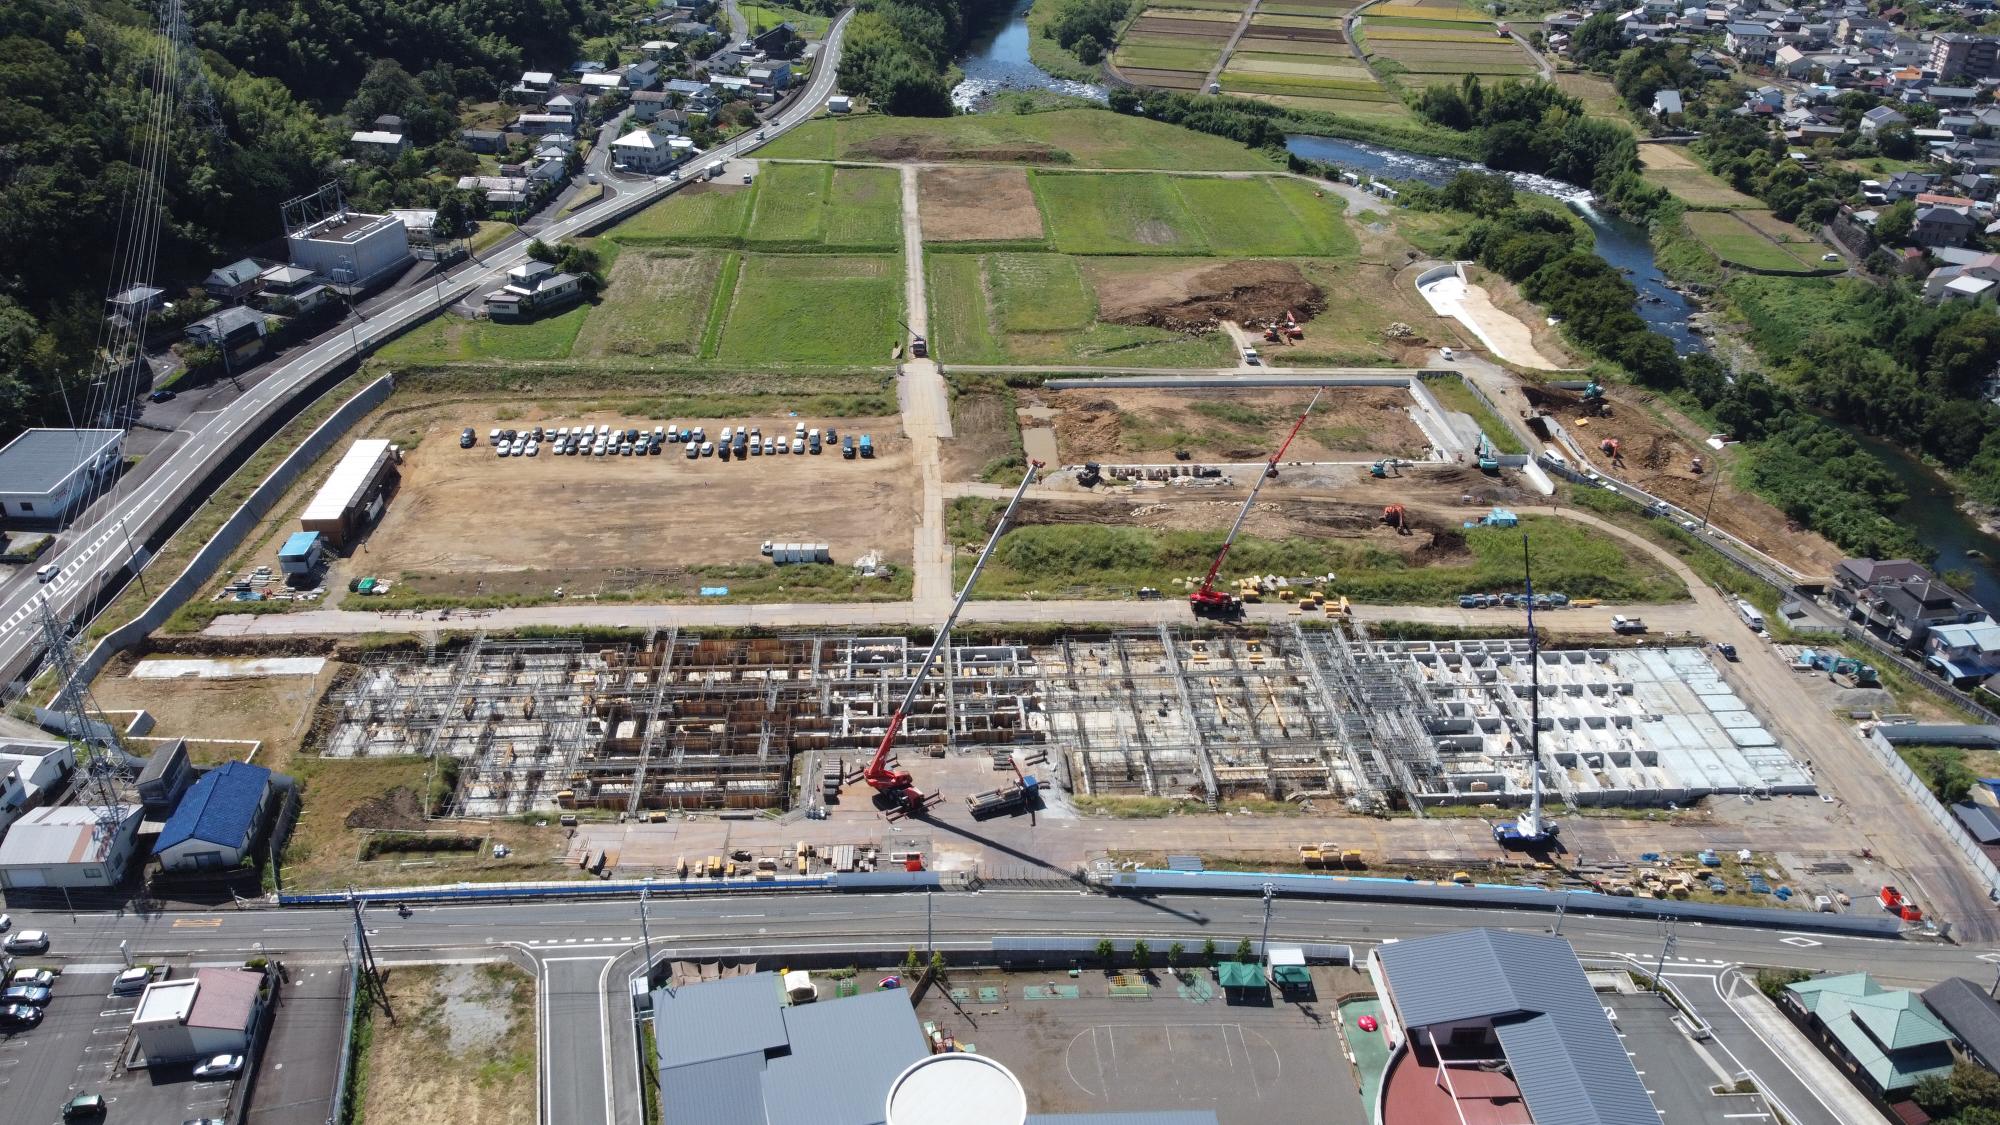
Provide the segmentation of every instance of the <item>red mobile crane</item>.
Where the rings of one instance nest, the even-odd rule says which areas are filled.
[[[1277,465],[1324,391],[1323,387],[1318,389],[1278,449],[1270,458],[1245,502],[1201,585],[1188,596],[1194,616],[1232,619],[1241,616],[1244,604],[1239,596],[1215,588],[1215,580],[1265,481],[1278,475]]]
[[[982,570],[1012,518],[1027,489],[1036,478],[1044,462],[1032,461],[1021,483],[1004,510],[904,695],[890,719],[887,729],[872,758],[862,771],[859,778],[878,792],[891,798],[897,807],[889,813],[891,819],[923,815],[942,795],[924,793],[915,787],[911,773],[893,767],[891,753],[896,737],[927,675],[949,638],[952,627],[967,601]]]

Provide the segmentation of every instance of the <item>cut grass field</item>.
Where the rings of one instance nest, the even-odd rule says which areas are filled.
[[[1308,184],[1284,178],[1177,177],[1160,174],[1095,175],[1038,173],[1031,177],[1057,249],[1075,254],[1202,254],[1270,256],[1342,256],[1352,254],[1357,243],[1343,216],[1344,206],[1335,196],[1316,196]]]
[[[1756,208],[1760,204],[1757,200],[1732,188],[1727,182],[1709,172],[1687,151],[1676,146],[1646,143],[1638,147],[1645,180],[1668,190],[1693,208],[1710,209]]]
[[[1113,62],[1121,68],[1140,68],[1202,72],[1211,69],[1220,56],[1221,42],[1209,47],[1157,46],[1146,44],[1121,44],[1113,56]]]
[[[383,980],[395,1018],[377,1012],[370,1021],[368,1047],[360,1064],[366,1077],[364,1101],[356,1121],[373,1125],[529,1125],[536,1120],[537,1027],[534,978],[503,960],[481,965],[400,966],[389,969]]]
[[[1097,297],[1082,260],[1059,254],[999,253],[938,255],[927,260],[931,337],[935,353],[943,362],[970,363],[991,362],[1075,365],[1095,363],[1171,367],[1218,367],[1229,363],[1230,343],[1221,332],[1196,337],[1159,328],[1097,322]],[[1088,258],[1090,270],[1127,263],[1144,272],[1158,268],[1156,259]]]
[[[1003,534],[982,577],[977,597],[1128,598],[1141,586],[1170,589],[1177,580],[1206,571],[1226,530],[1201,531],[1084,524],[1030,524]],[[1338,574],[1337,592],[1357,602],[1377,604],[1445,604],[1461,594],[1514,587],[1521,576],[1521,533],[1516,530],[1473,528],[1463,530],[1465,556],[1453,563],[1419,566],[1365,538],[1241,537],[1229,555],[1229,574]],[[1524,515],[1536,577],[1548,587],[1579,596],[1634,602],[1672,601],[1687,597],[1686,586],[1652,559],[1574,522]],[[976,530],[981,539],[998,515],[996,502],[962,498],[953,502],[946,521],[955,542],[965,547]],[[961,552],[957,569],[968,570],[971,559]]]
[[[802,251],[829,249],[889,251],[900,246],[900,191],[895,172],[886,169],[837,168],[821,164],[765,163],[752,186],[692,183],[608,231],[607,238],[624,245],[645,246],[679,245]]]
[[[1391,121],[1410,118],[1412,112],[1399,100],[1395,100],[1384,94],[1379,97],[1358,92],[1326,91],[1327,97],[1298,92],[1276,93],[1243,90],[1224,81],[1224,90],[1252,99],[1303,111],[1328,113],[1349,116],[1376,117]]]
[[[610,229],[605,237],[622,244],[639,245],[667,243],[702,245],[737,245],[741,240],[757,189],[712,183],[691,185],[677,191]]]
[[[1280,165],[1273,157],[1222,137],[1193,133],[1172,125],[1096,109],[1076,109],[1027,114],[973,114],[936,118],[893,117],[869,114],[819,118],[791,131],[760,151],[770,158],[879,160],[1001,161],[1097,168],[1173,168],[1193,171],[1270,170]]]
[[[724,363],[831,365],[887,362],[901,333],[898,322],[903,310],[900,260],[897,256],[746,255],[715,355]]]
[[[1820,267],[1811,259],[1811,253],[1802,246],[1797,254],[1775,241],[1732,212],[1691,212],[1684,213],[1683,222],[1701,243],[1726,263],[1757,269],[1784,272],[1810,272]]]
[[[634,248],[621,254],[611,273],[602,299],[588,314],[569,354],[583,357],[675,355],[692,356],[699,354],[702,331],[715,296],[723,258],[722,252],[709,250],[681,251]]]
[[[749,33],[754,37],[788,22],[802,38],[817,40],[824,38],[831,21],[827,16],[814,14],[779,4],[746,2],[738,4],[737,9],[745,19]]]
[[[1622,101],[1610,81],[1602,76],[1579,72],[1563,72],[1556,75],[1555,82],[1560,89],[1582,100],[1590,116],[1626,123],[1628,122]],[[1641,146],[1642,155],[1646,148],[1651,146]]]

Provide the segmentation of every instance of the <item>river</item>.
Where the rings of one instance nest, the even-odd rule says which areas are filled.
[[[993,95],[1010,90],[1042,90],[1104,102],[1108,96],[1102,86],[1059,78],[1037,67],[1030,59],[1027,15],[1034,0],[1018,0],[1011,12],[974,38],[963,57],[955,61],[965,76],[951,91],[952,102],[961,110],[974,111],[983,108]]]

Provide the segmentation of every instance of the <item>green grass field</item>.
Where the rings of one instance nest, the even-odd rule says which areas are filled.
[[[891,117],[871,114],[819,118],[786,134],[759,152],[770,158],[869,160],[916,159],[939,160],[1003,160],[1093,168],[1170,168],[1190,170],[1269,170],[1280,166],[1272,157],[1225,138],[1195,133],[1171,125],[1096,109],[1078,109],[1026,114],[981,114],[934,118]]]
[[[845,247],[899,249],[902,243],[901,220],[901,181],[897,171],[889,169],[840,167],[833,170],[832,187],[825,213],[826,242],[830,245]]]
[[[545,318],[521,324],[498,324],[485,320],[467,320],[450,313],[437,317],[389,342],[375,355],[385,363],[448,362],[486,359],[515,360],[546,360],[567,358],[592,307],[585,303]]]
[[[827,16],[813,14],[778,4],[745,2],[738,5],[738,11],[743,15],[751,35],[756,36],[783,23],[790,23],[801,36],[808,39],[823,39],[831,21]]]
[[[1037,174],[1031,179],[1049,225],[1053,245],[1067,253],[1101,254],[1198,253],[1205,247],[1194,222],[1169,176],[1149,174],[1106,176],[1063,174]]]
[[[1088,327],[1096,316],[1096,303],[1074,258],[1044,254],[999,254],[989,257],[987,277],[998,322],[1007,333],[1071,332]]]
[[[1098,525],[1028,525],[1004,534],[982,576],[977,596],[987,598],[1047,597],[1128,598],[1140,586],[1170,587],[1175,579],[1203,572],[1219,547],[1224,531],[1170,531]],[[1469,559],[1441,565],[1413,565],[1394,553],[1354,540],[1294,538],[1278,541],[1245,535],[1232,550],[1226,576],[1270,573],[1290,576],[1336,572],[1338,592],[1358,602],[1382,604],[1443,604],[1461,594],[1518,587],[1521,574],[1520,531],[1474,527],[1464,532]],[[1656,561],[1590,529],[1561,519],[1527,516],[1520,523],[1531,533],[1530,550],[1538,583],[1577,596],[1634,602],[1674,601],[1689,596],[1684,584]],[[947,524],[961,545],[991,529],[998,502],[960,500],[954,502]],[[959,558],[960,570],[969,567],[969,559]]]
[[[1080,259],[1058,254],[999,253],[939,255],[927,261],[933,351],[942,361],[962,363],[997,362],[1073,365],[1096,363],[1172,367],[1215,367],[1229,362],[1229,342],[1221,332],[1198,338],[1157,328],[1096,322],[1097,298]],[[1158,259],[1088,258],[1089,270],[1127,265],[1137,273],[1159,268]]]
[[[925,268],[929,304],[930,350],[940,361],[975,364],[1003,364],[1007,358],[1001,335],[996,331],[985,284],[986,256],[969,254],[947,254],[926,257]]]
[[[757,177],[755,199],[746,236],[749,244],[818,244],[825,230],[824,213],[829,195],[833,168],[823,165],[771,163],[763,166]]]
[[[788,256],[746,255],[715,355],[724,363],[826,365],[888,362],[902,331],[897,323],[903,312],[901,262],[897,255],[843,256],[821,254]]]
[[[1196,48],[1177,46],[1161,46],[1143,43],[1122,43],[1113,56],[1113,61],[1122,67],[1205,72],[1213,66],[1220,54],[1222,43],[1217,41],[1212,47]]]
[[[1816,264],[1792,253],[1731,213],[1689,211],[1683,217],[1684,224],[1710,251],[1727,263],[1758,269],[1786,272],[1809,272],[1817,268]]]
[[[697,245],[734,244],[742,239],[756,190],[750,187],[723,187],[716,185],[695,185],[677,191],[610,229],[605,237],[626,245],[674,243]]]

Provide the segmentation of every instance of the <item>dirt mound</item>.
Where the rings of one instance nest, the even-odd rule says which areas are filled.
[[[1430,534],[1428,541],[1417,549],[1413,557],[1415,561],[1423,565],[1439,565],[1460,562],[1471,557],[1463,533],[1455,529],[1447,529]]]
[[[956,145],[942,140],[905,135],[890,135],[875,138],[849,146],[844,154],[844,158],[889,161],[950,161],[973,160],[1005,163],[1068,164],[1075,162],[1072,154],[1055,146],[1032,142],[1022,142],[1000,145]]]
[[[1154,326],[1199,335],[1215,330],[1224,319],[1246,324],[1283,317],[1288,311],[1306,320],[1327,306],[1324,292],[1306,278],[1296,265],[1288,262],[1258,261],[1224,263],[1165,272],[1147,278],[1121,279],[1115,291],[1100,291],[1100,318],[1113,323]]]
[[[345,819],[345,826],[352,829],[420,829],[426,826],[422,804],[416,792],[408,787],[397,787],[379,797],[372,798],[353,809]]]
[[[1550,386],[1537,384],[1523,381],[1520,388],[1532,405],[1552,412],[1572,409],[1577,407],[1583,402],[1579,393]]]

